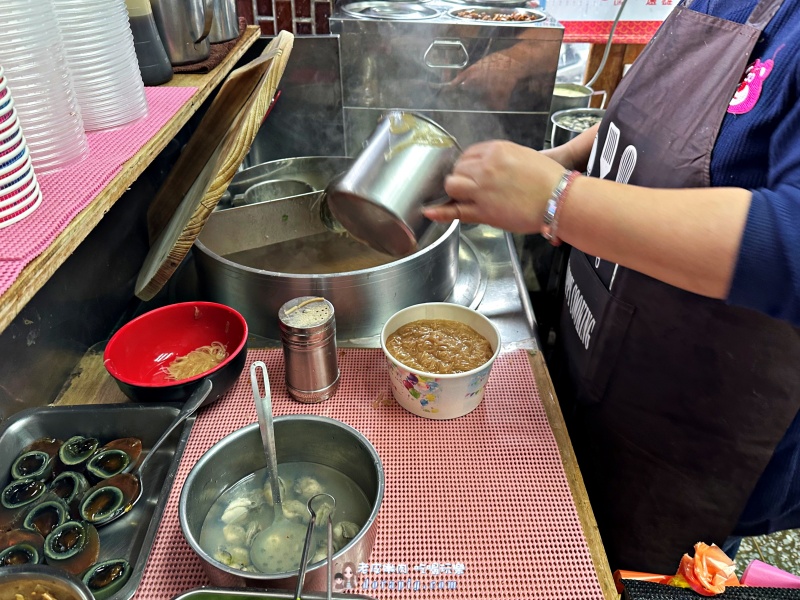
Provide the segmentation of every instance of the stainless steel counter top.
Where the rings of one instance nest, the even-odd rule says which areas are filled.
[[[486,270],[487,280],[486,292],[476,310],[490,318],[500,330],[502,343],[506,349],[515,348],[538,349],[539,345],[536,330],[536,322],[511,234],[492,227],[482,225],[464,230],[462,234],[473,243]]]

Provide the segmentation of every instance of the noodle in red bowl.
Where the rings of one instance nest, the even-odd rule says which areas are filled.
[[[228,391],[238,378],[245,365],[248,328],[245,319],[239,312],[225,305],[211,302],[183,302],[155,309],[132,320],[120,328],[109,340],[104,353],[104,365],[124,394],[136,402],[183,402],[206,379],[212,380],[213,388],[206,404],[214,401]]]

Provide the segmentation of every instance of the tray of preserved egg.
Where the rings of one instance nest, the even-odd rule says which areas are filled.
[[[179,410],[176,406],[147,404],[46,407],[22,411],[8,419],[0,429],[0,577],[3,567],[31,563],[44,563],[68,572],[84,581],[97,600],[127,600],[132,597],[140,581],[193,420],[170,436],[148,463],[146,476],[141,479],[132,473],[150,447],[174,420]]]

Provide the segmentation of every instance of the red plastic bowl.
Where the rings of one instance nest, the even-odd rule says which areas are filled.
[[[225,393],[236,381],[244,368],[248,330],[246,321],[240,313],[226,305],[210,302],[186,302],[169,305],[147,312],[121,327],[109,340],[104,353],[104,365],[123,392],[132,400],[142,402],[184,402],[204,379],[212,379],[213,389],[205,404],[212,402]],[[220,341],[228,351],[228,357],[212,369],[189,378],[177,381],[169,379],[162,369],[175,359],[214,341]]]

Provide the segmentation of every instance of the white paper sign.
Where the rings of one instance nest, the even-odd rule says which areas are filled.
[[[622,3],[622,0],[546,0],[543,7],[547,12],[559,21],[614,21]],[[678,0],[628,0],[621,15],[620,21],[663,21],[678,2]]]

